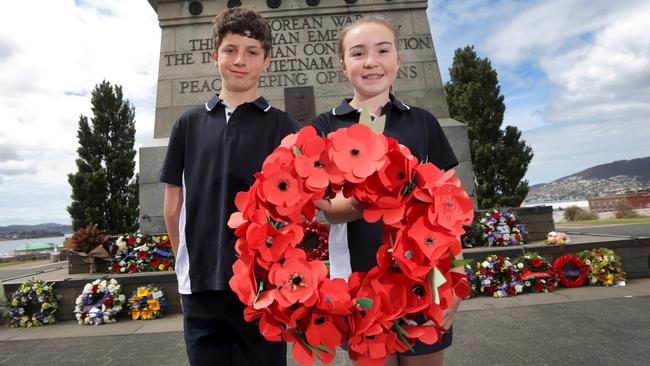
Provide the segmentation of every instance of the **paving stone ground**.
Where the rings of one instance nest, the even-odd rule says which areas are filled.
[[[577,289],[563,289],[551,294],[525,295],[510,299],[475,298],[465,302],[455,321],[454,343],[446,353],[445,364],[449,366],[484,365],[650,365],[650,279],[631,280],[629,286],[618,288],[589,287]],[[34,329],[22,329],[0,328],[0,365],[121,365],[187,365],[180,315],[171,315],[163,319],[150,322],[125,321],[97,327],[89,326],[83,327],[71,322],[64,322],[51,326]],[[331,365],[352,365],[342,351]],[[290,366],[298,365],[288,356]]]

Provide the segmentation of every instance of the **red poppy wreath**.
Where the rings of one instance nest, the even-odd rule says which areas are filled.
[[[574,255],[566,255],[556,258],[553,264],[554,269],[557,275],[557,281],[567,288],[579,287],[584,285],[587,275],[588,269],[580,258]]]
[[[229,283],[245,306],[244,315],[247,321],[258,321],[261,333],[269,340],[293,342],[292,352],[295,359],[306,366],[318,358],[327,364],[334,359],[336,347],[348,343],[350,357],[361,365],[382,365],[387,354],[408,351],[417,339],[429,345],[437,342],[442,333],[442,311],[454,304],[453,292],[463,299],[470,293],[464,274],[450,271],[461,248],[458,237],[473,219],[473,204],[452,171],[443,172],[430,163],[419,163],[407,148],[393,139],[374,132],[363,123],[329,133],[327,138],[320,137],[314,128],[308,127],[284,139],[281,144],[265,161],[249,191],[238,193],[235,200],[238,211],[230,217],[229,226],[235,230],[238,259],[233,266],[234,275]],[[366,204],[362,215],[367,222],[383,222],[383,243],[377,254],[377,265],[366,273],[353,273],[347,281],[329,278],[327,266],[319,259],[309,260],[304,250],[297,248],[304,236],[304,222],[313,221],[315,214],[314,202],[339,192]],[[436,325],[422,325],[423,321],[432,320]]]

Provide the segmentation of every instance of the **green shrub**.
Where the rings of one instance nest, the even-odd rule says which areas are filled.
[[[639,217],[639,214],[634,209],[627,199],[626,199],[619,201],[619,202],[616,207],[615,217],[618,218],[634,218]]]
[[[576,206],[568,206],[564,212],[564,216],[565,220],[570,221],[594,220],[598,219],[598,214],[590,210],[586,210],[580,207]]]

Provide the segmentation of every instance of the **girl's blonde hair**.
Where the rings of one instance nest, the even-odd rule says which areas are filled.
[[[399,49],[399,30],[389,21],[385,18],[381,16],[375,15],[371,15],[366,17],[360,18],[353,23],[349,24],[340,31],[339,36],[337,43],[337,49],[342,63],[344,59],[344,48],[343,44],[346,34],[358,26],[366,24],[377,24],[382,25],[389,29],[393,33],[394,37],[394,45],[399,56],[400,47]]]

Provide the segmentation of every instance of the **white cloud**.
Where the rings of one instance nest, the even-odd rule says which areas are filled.
[[[4,2],[0,16],[0,87],[3,91],[0,97],[3,127],[0,131],[0,225],[15,223],[36,223],[44,221],[69,222],[65,208],[70,202],[70,190],[66,174],[76,171],[77,128],[80,113],[91,117],[90,93],[96,84],[105,79],[114,84],[122,85],[124,94],[136,107],[137,147],[152,138],[160,38],[157,16],[146,1],[77,1],[43,1],[31,1],[28,14],[21,2]]]
[[[650,155],[647,144],[650,139],[650,45],[650,2],[639,0],[620,2],[584,0],[547,0],[535,2],[483,1],[454,2],[430,1],[429,16],[443,77],[447,80],[454,49],[472,43],[480,57],[488,57],[499,74],[507,108],[504,123],[518,126],[523,131],[523,138],[533,147],[535,154],[526,177],[533,183],[547,182],[598,164]],[[433,18],[433,13],[444,17],[439,21]]]

